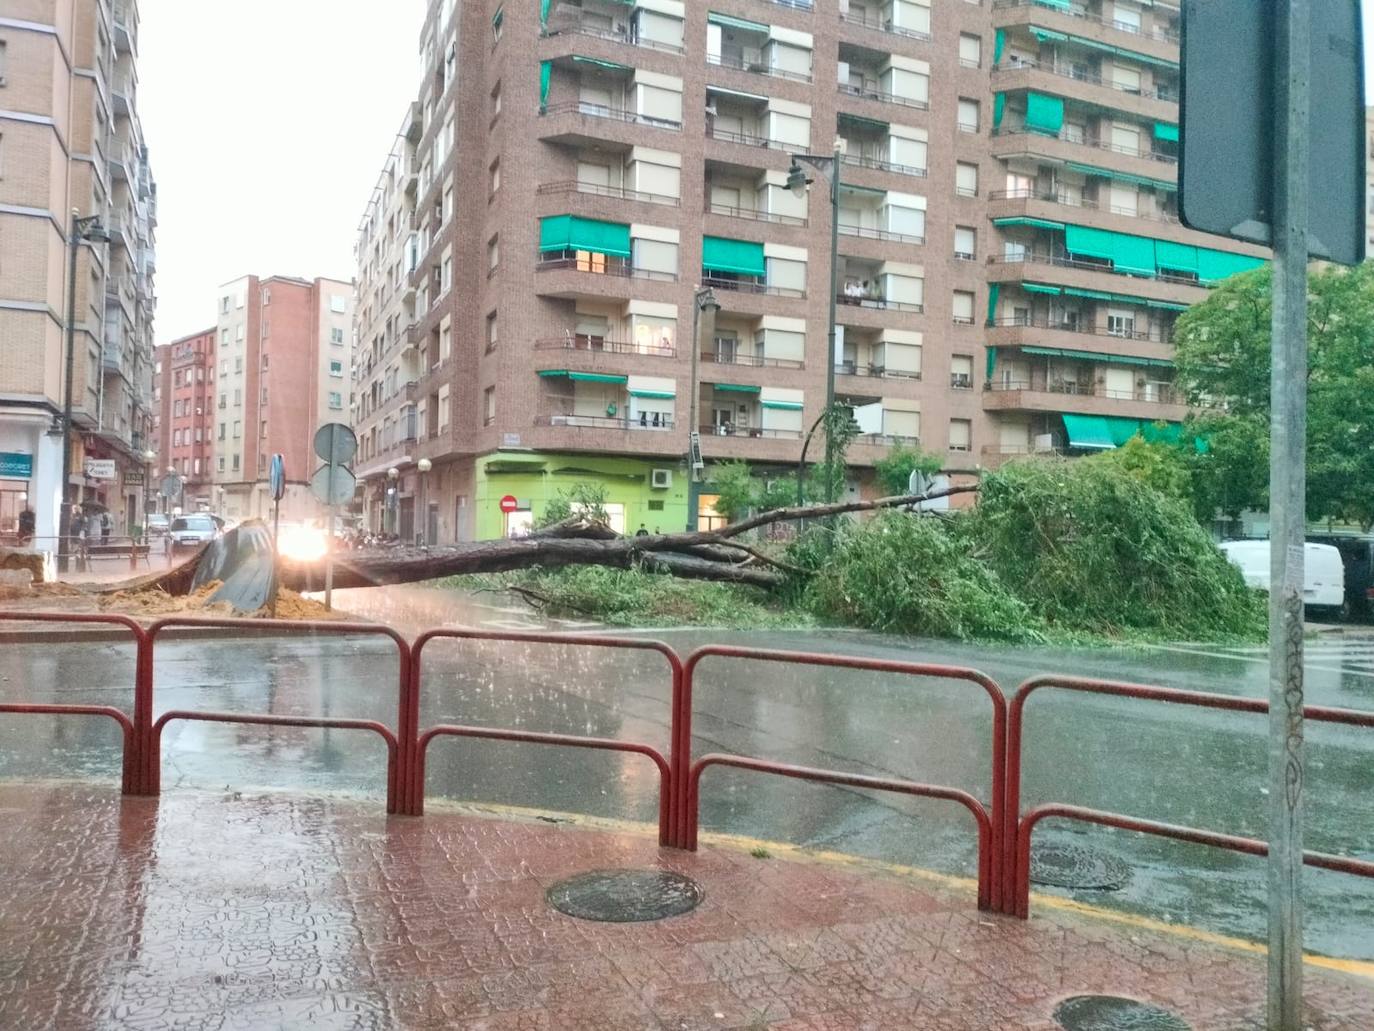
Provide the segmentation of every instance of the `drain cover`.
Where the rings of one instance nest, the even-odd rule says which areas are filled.
[[[1067,998],[1056,1007],[1054,1015],[1056,1021],[1067,1031],[1191,1031],[1190,1026],[1180,1018],[1167,1011],[1132,999],[1100,995],[1086,995]]]
[[[1035,848],[1030,861],[1030,879],[1035,883],[1073,889],[1098,890],[1120,890],[1130,881],[1131,871],[1127,864],[1114,855],[1075,845]]]
[[[696,882],[682,875],[655,870],[622,870],[593,871],[561,882],[548,889],[547,900],[554,908],[572,917],[603,922],[636,922],[662,919],[691,911],[704,899],[704,892]]]

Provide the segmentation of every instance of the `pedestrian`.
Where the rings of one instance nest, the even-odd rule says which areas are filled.
[[[112,517],[107,513],[103,513],[100,518],[100,534],[102,544],[107,544],[112,530]]]
[[[649,532],[646,527],[642,522],[641,525],[634,535],[637,537],[649,536]]]
[[[32,541],[36,531],[36,515],[30,508],[26,508],[19,514],[18,525],[18,536],[21,544],[26,544]]]

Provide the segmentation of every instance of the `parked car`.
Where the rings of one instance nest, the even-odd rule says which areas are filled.
[[[1349,607],[1351,618],[1363,621],[1374,619],[1374,537],[1334,535],[1312,536],[1311,541],[1332,546],[1338,549],[1344,562],[1346,601]]]
[[[165,514],[154,513],[147,516],[147,533],[151,536],[161,536],[167,534],[170,524],[169,517]]]
[[[194,549],[219,536],[221,531],[216,521],[209,514],[190,514],[179,516],[172,520],[169,530],[173,550]]]
[[[1318,610],[1325,616],[1346,619],[1350,614],[1346,597],[1345,570],[1341,554],[1334,546],[1309,542],[1305,544],[1303,601],[1307,609]],[[1266,540],[1242,540],[1221,543],[1220,548],[1239,569],[1249,587],[1268,592],[1270,584],[1270,542]]]

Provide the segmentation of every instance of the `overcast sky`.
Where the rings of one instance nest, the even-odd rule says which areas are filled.
[[[141,0],[139,104],[159,192],[156,340],[162,344],[213,324],[216,286],[244,274],[352,277],[355,231],[407,103],[415,97],[419,80],[417,46],[426,0]],[[1365,54],[1374,54],[1374,0],[1365,0]],[[1374,73],[1365,76],[1374,103]]]

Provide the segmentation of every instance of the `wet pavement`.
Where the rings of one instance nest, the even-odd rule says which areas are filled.
[[[902,871],[786,856],[757,856],[725,843],[709,843],[697,854],[659,849],[653,837],[618,829],[560,826],[437,809],[422,818],[387,818],[366,804],[337,798],[177,791],[158,799],[122,799],[110,788],[0,784],[0,870],[0,1027],[27,1031],[353,1029],[453,1028],[474,1031],[682,1031],[774,1028],[783,1031],[1056,1031],[1055,1008],[1080,995],[1103,993],[1149,1002],[1201,1031],[1257,1031],[1262,1025],[1264,957],[1171,931],[1105,922],[1047,904],[1028,923],[977,913],[971,887]],[[603,923],[570,918],[547,904],[547,891],[568,877],[606,868],[660,870],[692,878],[705,895],[687,914],[653,922]],[[1309,964],[1304,973],[1311,1031],[1367,1031],[1374,1019],[1374,981]]]
[[[989,797],[990,723],[986,699],[967,685],[876,674],[711,659],[701,667],[695,710],[693,752],[724,751],[867,774],[947,784]],[[1028,707],[1024,805],[1062,801],[1250,836],[1264,837],[1265,719],[1079,695],[1041,693]],[[642,741],[668,750],[668,682],[662,660],[645,653],[444,641],[426,651],[422,723],[461,722]],[[702,781],[702,830],[742,834],[965,875],[974,872],[973,833],[964,810],[947,803],[794,782],[741,771],[711,769]],[[168,641],[157,648],[157,709],[196,708],[395,719],[397,666],[387,643],[360,639]],[[977,666],[1009,690],[1032,674],[1056,671],[1257,697],[1266,691],[1263,649],[1161,648],[1097,651],[979,647],[840,632],[737,632],[651,631],[683,653],[703,643],[731,643]],[[1265,933],[1264,861],[1153,838],[1049,821],[1035,832],[1038,845],[1082,847],[1125,862],[1131,876],[1117,891],[1049,890],[1094,904],[1258,941]],[[434,743],[428,768],[427,797],[529,807],[609,818],[653,821],[657,804],[657,773],[643,758],[526,745],[446,739]],[[289,788],[382,800],[384,753],[379,741],[360,732],[176,723],[163,735],[163,790]],[[1308,847],[1374,860],[1374,736],[1351,728],[1310,727]],[[0,693],[7,697],[128,705],[133,650],[112,642],[64,646],[7,644],[0,654]],[[0,721],[0,777],[118,777],[117,737],[112,727],[95,720],[24,717]],[[534,625],[528,612],[488,595],[474,601],[422,588],[342,593],[341,606],[412,632],[449,622],[518,630]],[[1335,957],[1374,960],[1374,882],[1328,872],[1308,871],[1308,950]],[[1374,709],[1374,640],[1322,637],[1309,648],[1308,700],[1315,704]]]

